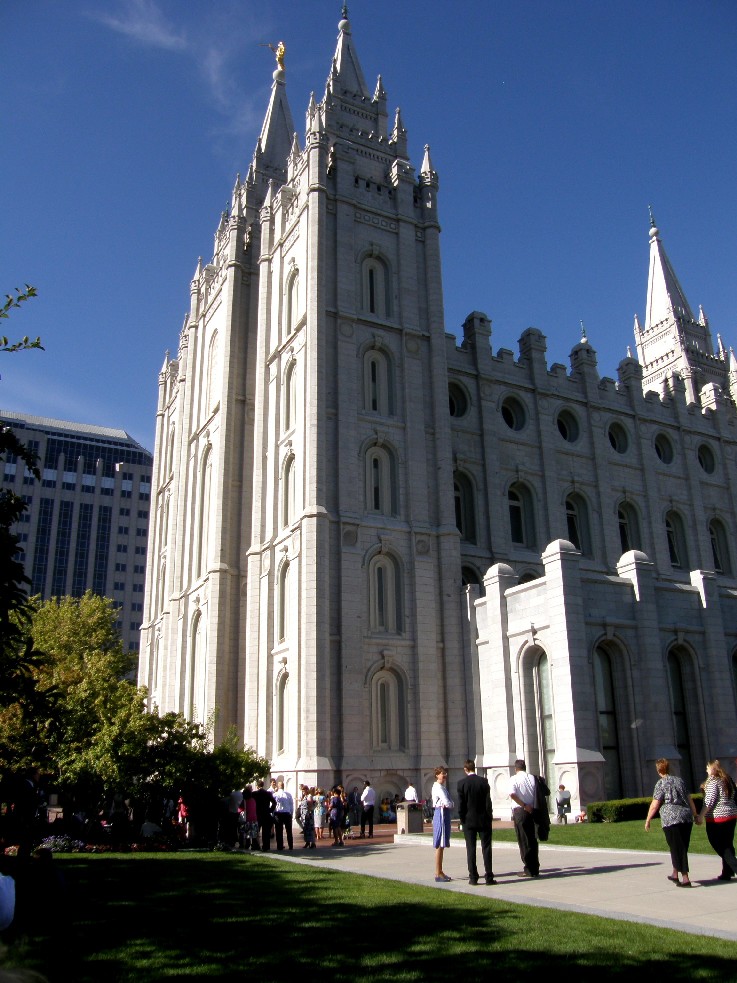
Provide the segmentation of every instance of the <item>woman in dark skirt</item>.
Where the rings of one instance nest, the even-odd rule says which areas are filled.
[[[689,877],[688,850],[693,824],[697,817],[697,811],[692,798],[687,792],[683,779],[669,774],[669,759],[661,758],[656,761],[656,766],[659,777],[656,783],[645,824],[645,830],[649,831],[652,818],[659,812],[663,831],[670,850],[673,872],[667,878],[680,887],[692,887]]]

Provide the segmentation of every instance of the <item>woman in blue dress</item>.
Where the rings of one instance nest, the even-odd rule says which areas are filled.
[[[450,846],[451,814],[454,804],[447,790],[447,781],[448,773],[447,768],[440,766],[435,769],[435,782],[432,787],[431,794],[431,801],[434,808],[433,817],[433,844],[435,848],[435,882],[448,882],[453,879],[443,872],[443,853],[445,848]]]

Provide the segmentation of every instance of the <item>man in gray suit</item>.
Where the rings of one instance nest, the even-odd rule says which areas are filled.
[[[485,884],[490,885],[496,884],[493,874],[491,852],[492,828],[492,808],[489,782],[484,778],[479,777],[476,773],[475,763],[469,759],[464,762],[465,777],[458,782],[457,789],[459,816],[465,837],[469,878],[469,884],[479,884],[479,876],[477,864],[477,836],[480,838],[485,875]]]

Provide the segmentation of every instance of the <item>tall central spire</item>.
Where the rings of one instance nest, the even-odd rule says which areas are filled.
[[[691,322],[695,320],[688,301],[666,254],[663,246],[651,210],[650,215],[650,255],[649,272],[645,318],[645,332],[653,326],[666,320],[669,316],[684,317]]]
[[[339,33],[335,55],[333,61],[333,68],[329,82],[336,95],[346,94],[371,100],[371,94],[368,90],[358,58],[354,48],[351,33],[351,26],[347,16],[347,5],[343,4],[342,18],[339,24]]]

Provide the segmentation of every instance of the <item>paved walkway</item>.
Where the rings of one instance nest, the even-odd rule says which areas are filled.
[[[534,879],[517,877],[521,864],[516,844],[493,841],[493,864],[497,886],[468,885],[464,842],[456,839],[444,855],[444,870],[453,880],[445,885],[434,883],[434,860],[431,839],[427,834],[395,835],[395,826],[376,826],[374,839],[347,839],[345,847],[333,848],[327,838],[319,842],[317,851],[302,851],[299,830],[295,828],[295,851],[270,854],[290,862],[425,885],[438,890],[466,893],[503,900],[636,922],[737,941],[737,879],[727,883],[714,880],[721,869],[717,855],[689,854],[693,889],[680,889],[666,878],[671,872],[669,853],[564,847],[545,844],[540,845],[541,875]]]

